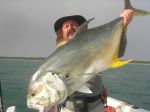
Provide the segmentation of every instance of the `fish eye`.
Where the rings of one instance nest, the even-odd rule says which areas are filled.
[[[31,96],[33,96],[33,97],[40,93],[42,91],[43,87],[42,86],[38,86],[33,92],[32,90]]]
[[[35,96],[34,92],[33,94],[32,92],[31,96]]]

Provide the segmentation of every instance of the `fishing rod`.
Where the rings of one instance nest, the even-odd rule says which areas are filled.
[[[0,112],[3,112],[3,103],[2,94],[1,81],[0,79]]]

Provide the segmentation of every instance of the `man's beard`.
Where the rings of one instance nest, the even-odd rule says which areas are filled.
[[[74,34],[76,31],[75,29],[72,29],[68,31],[67,36],[70,38],[68,39],[72,39]]]

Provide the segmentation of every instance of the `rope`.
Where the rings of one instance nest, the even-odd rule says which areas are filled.
[[[121,103],[116,109],[116,112],[124,112],[124,110],[127,104],[125,102]]]

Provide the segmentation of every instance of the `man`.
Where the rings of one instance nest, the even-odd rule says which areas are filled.
[[[105,90],[102,83],[101,75],[98,74],[85,84],[89,88],[91,92],[87,91],[86,88],[83,92],[83,88],[76,92],[70,97],[67,100],[65,104],[65,107],[69,110],[76,112],[103,112],[104,110],[104,103],[106,103],[104,98],[105,98],[106,91]],[[80,25],[86,21],[86,20],[83,16],[77,15],[72,15],[74,16],[69,16],[63,17],[57,20],[54,25],[54,28],[57,35],[56,45],[59,47],[63,45],[71,39],[72,39],[75,32],[79,27]],[[123,17],[122,22],[124,27],[125,27],[131,22],[133,15],[133,11],[129,9],[126,9],[121,12],[120,16]],[[124,34],[124,32],[123,31],[119,53],[119,57],[123,56],[125,50],[126,44],[126,38],[123,38]]]

